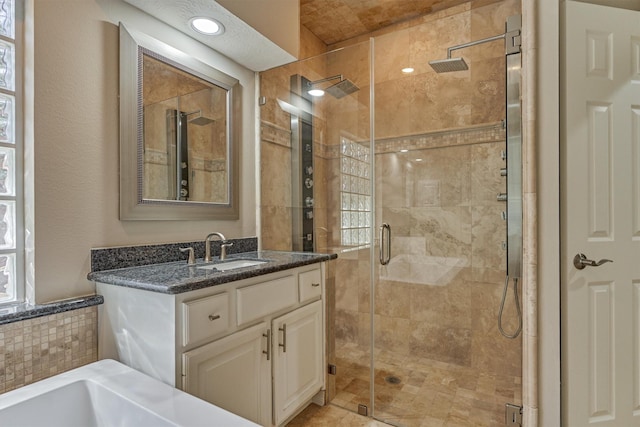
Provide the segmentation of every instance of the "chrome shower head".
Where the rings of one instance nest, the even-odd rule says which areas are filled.
[[[429,63],[434,70],[438,73],[443,73],[448,72],[468,70],[468,66],[462,57],[455,58],[448,58],[446,59],[429,61]]]
[[[359,87],[349,80],[345,79],[323,90],[333,96],[337,99],[339,99],[345,96],[353,93],[359,90]]]
[[[338,99],[355,92],[359,90],[358,86],[348,79],[344,79],[342,74],[333,76],[314,81],[308,81],[307,84],[308,93],[313,96],[322,96],[326,92]],[[315,85],[337,79],[341,80],[339,82],[326,88],[327,89],[314,88]]]
[[[199,126],[207,125],[214,122],[216,120],[209,118],[208,118],[202,115],[202,110],[198,110],[188,113],[183,113],[184,117],[188,117],[195,114],[198,114],[198,116],[192,119],[188,119],[188,123],[190,123]]]
[[[207,125],[214,122],[214,120],[203,116],[202,116],[189,120],[189,123],[200,126]]]

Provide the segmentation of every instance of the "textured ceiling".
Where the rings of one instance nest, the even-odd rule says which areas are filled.
[[[361,35],[407,20],[470,1],[468,0],[300,0],[300,12],[301,24],[306,27],[326,44],[329,45]]]

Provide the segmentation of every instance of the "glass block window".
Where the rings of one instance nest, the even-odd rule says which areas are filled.
[[[23,152],[20,128],[21,115],[19,105],[21,94],[21,82],[17,59],[20,55],[21,42],[16,36],[16,6],[21,6],[20,0],[0,0],[0,303],[12,302],[21,300],[23,291],[18,284],[22,282],[22,277],[17,274],[23,258],[22,230],[23,226],[22,179],[22,162]]]
[[[368,147],[361,145],[342,136],[341,140],[340,167],[341,189],[340,193],[341,203],[340,215],[341,225],[341,246],[363,246],[371,243],[371,235],[370,231],[372,206],[371,191],[371,177],[370,156]]]

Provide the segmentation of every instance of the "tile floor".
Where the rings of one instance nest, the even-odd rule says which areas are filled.
[[[287,425],[287,427],[389,427],[389,425],[357,414],[340,407],[331,404],[321,407],[314,404],[311,404],[291,421]]]
[[[478,372],[468,367],[376,350],[375,391],[376,396],[375,405],[376,418],[394,425],[413,427],[493,427],[504,426],[504,403],[521,404],[521,377]],[[358,403],[368,404],[369,388],[368,350],[360,348],[353,343],[339,345],[336,352],[337,360],[336,396],[331,404],[356,412]],[[336,417],[337,408],[326,409],[309,408],[292,422],[291,426],[320,426],[325,425],[356,426],[385,425],[381,424],[366,424],[370,419],[356,416],[339,418],[341,424],[323,423],[325,417]],[[395,385],[385,380],[389,376],[396,377],[401,381]],[[348,421],[354,424],[343,424]]]

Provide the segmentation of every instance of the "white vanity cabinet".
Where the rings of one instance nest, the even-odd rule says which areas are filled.
[[[265,322],[259,324],[197,348],[183,354],[183,390],[200,398],[260,424],[267,425],[271,424],[271,363],[265,355],[265,336],[268,328]]]
[[[272,320],[272,330],[276,335],[273,344],[274,412],[275,423],[278,425],[296,412],[299,407],[313,397],[322,386],[324,382],[324,373],[322,361],[323,349],[322,333],[323,329],[322,318],[322,306],[321,301],[317,301]]]
[[[313,399],[323,403],[325,380],[324,310],[324,263],[319,263],[173,295],[98,283],[98,293],[104,296],[105,302],[99,310],[99,352],[101,358],[113,358],[185,391],[264,426],[281,425]]]

